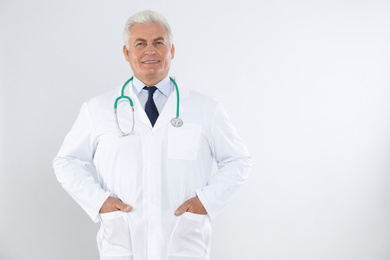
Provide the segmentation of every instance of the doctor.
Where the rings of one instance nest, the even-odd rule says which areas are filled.
[[[134,78],[124,86],[94,98],[83,104],[77,119],[53,162],[57,179],[68,193],[74,198],[93,220],[102,224],[97,236],[100,259],[107,260],[208,260],[210,255],[211,229],[210,222],[238,191],[249,175],[251,167],[251,158],[244,144],[237,134],[220,103],[187,88],[184,83],[178,82],[176,91],[175,82],[168,76],[171,63],[175,53],[170,26],[164,17],[153,11],[144,11],[131,16],[125,24],[123,53],[134,74]],[[133,101],[134,114],[127,98],[119,99],[117,106],[117,120],[114,111],[114,104],[123,89],[123,94]],[[179,109],[183,126],[173,125],[171,121]],[[211,173],[214,160],[219,168],[215,174]],[[97,181],[91,173],[91,167],[96,169]],[[128,136],[119,132],[130,132]]]

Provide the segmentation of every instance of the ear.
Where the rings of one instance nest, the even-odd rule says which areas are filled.
[[[125,58],[128,62],[130,62],[129,57],[129,51],[126,46],[125,44],[123,47],[123,51]]]
[[[174,44],[172,44],[171,51],[171,59],[173,59],[175,54],[175,49]]]

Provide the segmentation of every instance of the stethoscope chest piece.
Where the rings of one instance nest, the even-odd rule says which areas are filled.
[[[172,126],[177,127],[181,127],[183,124],[183,120],[178,117],[174,117],[176,118],[172,118],[170,122],[171,122]]]

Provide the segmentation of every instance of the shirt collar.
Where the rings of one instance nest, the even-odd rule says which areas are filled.
[[[163,94],[168,97],[172,91],[173,87],[172,83],[169,77],[169,75],[154,86]],[[138,95],[143,89],[146,85],[140,80],[134,76],[133,80],[132,81],[133,89],[136,95]]]

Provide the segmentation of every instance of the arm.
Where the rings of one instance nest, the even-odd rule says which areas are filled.
[[[196,190],[197,197],[191,199],[187,201],[180,206],[175,214],[179,215],[187,211],[199,214],[208,214],[213,219],[228,202],[231,198],[235,196],[241,187],[249,177],[252,165],[252,160],[243,142],[238,135],[226,113],[220,104],[214,115],[211,128],[210,141],[211,150],[217,163],[218,167],[217,173],[212,176],[206,186],[200,189]]]
[[[106,191],[101,188],[100,184],[96,182],[90,170],[96,146],[92,136],[93,128],[92,122],[88,110],[87,104],[84,104],[81,109],[77,119],[68,135],[67,135],[61,148],[54,160],[53,165],[57,179],[63,187],[80,205],[95,222],[99,220],[98,216],[100,209],[111,193]]]

